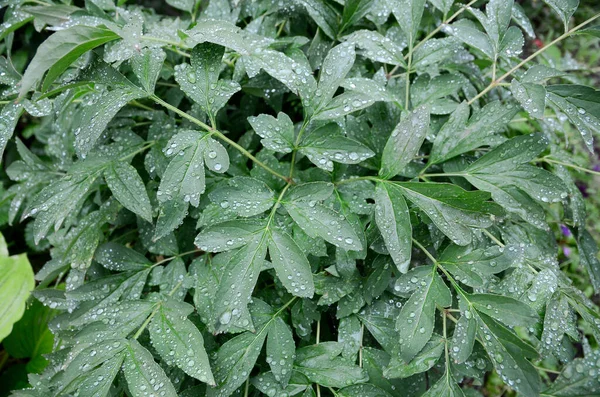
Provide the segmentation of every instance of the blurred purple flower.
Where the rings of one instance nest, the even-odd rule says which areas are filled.
[[[596,164],[595,166],[594,164],[593,170],[599,172],[600,172],[600,164]]]
[[[566,225],[562,224],[561,223],[560,227],[563,235],[567,237],[571,236],[571,233],[569,229]]]
[[[589,195],[587,191],[587,186],[585,183],[577,181],[576,184],[576,185],[579,189],[584,197],[588,197]]]
[[[563,253],[565,257],[570,257],[571,251],[571,249],[567,246],[563,246]]]

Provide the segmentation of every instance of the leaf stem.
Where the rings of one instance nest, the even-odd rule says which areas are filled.
[[[462,173],[432,173],[428,174],[422,174],[418,176],[420,177],[463,177],[468,176],[468,174]]]
[[[416,44],[408,54],[406,54],[405,59],[408,59],[409,56],[412,56],[412,52],[413,52],[436,34],[443,29],[444,26],[451,22],[466,10],[470,6],[478,0],[471,0],[469,3],[461,5],[461,8],[448,18],[443,20],[442,23]],[[388,74],[388,78],[395,77],[393,75],[401,65],[396,65]]]
[[[482,91],[477,95],[467,102],[470,105],[497,86],[504,80],[530,61],[557,43],[561,41],[595,20],[600,17],[600,12],[585,21],[569,30],[544,46],[523,60],[496,80],[494,80]]]
[[[151,95],[149,98],[161,105],[202,128],[213,135],[226,142],[235,148],[246,157],[253,161],[256,164],[275,176],[289,183],[289,178],[279,173],[259,160],[244,148],[234,141],[229,138],[224,134],[185,112],[170,104],[164,101],[155,95]]]
[[[432,261],[436,269],[440,269],[448,279],[451,283],[456,291],[466,298],[463,290],[452,276],[440,263],[423,245],[416,240],[417,239],[412,238],[413,243]]]
[[[152,267],[154,267],[173,260],[181,257],[200,252],[202,252],[203,251],[199,249],[195,249],[193,250],[188,251],[169,257],[161,260],[153,264]]]
[[[340,185],[357,181],[369,180],[375,182],[382,182],[386,180],[371,176],[363,176],[361,177],[353,177],[335,182],[335,184],[339,186]]]
[[[144,151],[156,144],[156,141],[150,141],[135,151],[124,156],[118,159],[119,162],[127,160]]]
[[[137,339],[143,332],[156,314],[160,308],[160,302],[158,302],[155,307],[151,313],[140,327],[136,333],[134,334],[133,339]]]
[[[165,45],[169,45],[183,49],[189,50],[190,48],[184,44],[168,40],[156,37],[150,36],[142,36],[141,39],[143,40],[155,42],[165,44]]]
[[[533,365],[538,370],[543,371],[545,372],[559,375],[562,372],[554,370],[541,367]]]
[[[364,327],[364,323],[361,323],[360,339],[359,354],[359,367],[362,368],[363,366],[363,347]]]
[[[442,310],[443,329],[443,333],[445,356],[445,363],[446,371],[448,374],[449,368],[449,363],[450,365],[449,356],[448,342],[447,331],[447,314],[446,310]]]
[[[137,101],[137,100],[133,100],[129,102],[130,105],[135,106],[142,109],[150,111],[154,111],[155,109],[152,108]]]
[[[496,244],[500,247],[503,248],[505,247],[505,244],[503,243],[487,230],[485,229],[481,229],[486,236],[487,236]]]
[[[600,175],[600,172],[592,170],[572,164],[552,159],[546,157],[542,157],[544,158],[536,159],[536,161],[546,162],[552,164],[556,164],[575,169],[582,172],[587,173],[594,175]]]
[[[157,302],[156,306],[152,312],[140,327],[136,333],[134,334],[133,338],[136,339],[139,337],[157,313],[161,306],[162,302]],[[179,281],[175,286],[168,294],[169,298],[170,297],[176,292],[178,288],[182,285],[183,281]]]
[[[250,378],[249,377],[246,379],[244,393],[244,397],[248,397],[249,395],[249,382]]]
[[[266,229],[269,229],[269,227],[276,212],[281,203],[281,201],[286,192],[291,185],[289,181],[284,188],[283,188],[272,209],[270,213],[269,217],[267,221]]]
[[[409,48],[406,73],[406,80],[405,85],[406,83],[405,92],[405,110],[409,110],[410,92],[410,78],[412,62],[413,45],[412,36],[409,42]]]
[[[54,4],[44,2],[39,0],[26,0],[25,3],[31,3],[38,4],[44,6],[51,6]]]
[[[294,148],[293,148],[291,161],[290,170],[288,178],[291,180],[292,179],[295,165],[297,150],[304,132],[307,126],[310,122],[310,119],[305,119],[302,125],[294,143]]]

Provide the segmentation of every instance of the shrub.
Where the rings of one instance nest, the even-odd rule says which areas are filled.
[[[600,316],[597,307],[560,268],[556,234],[561,226],[577,240],[580,263],[596,292],[600,289],[600,269],[596,245],[585,229],[585,203],[567,168],[586,171],[571,160],[568,144],[594,149],[593,135],[600,132],[600,93],[539,56],[547,48],[575,34],[599,35],[600,28],[590,26],[600,13],[575,26],[570,22],[578,1],[546,1],[564,24],[564,33],[537,50],[523,45],[535,32],[520,5],[506,0],[453,5],[453,0],[301,0],[287,1],[167,0],[158,10],[104,0],[89,0],[83,6],[12,0],[5,13],[1,83],[5,85],[0,140],[10,185],[4,194],[10,222],[27,221],[23,234],[32,250],[50,253],[37,275],[36,299],[61,313],[49,322],[56,341],[44,372],[30,377],[32,388],[14,393],[23,396],[228,396],[232,395],[307,396],[433,396],[500,395],[507,387],[526,397],[600,394]],[[16,33],[33,59],[10,56]],[[573,142],[564,140],[570,123],[581,133]]]

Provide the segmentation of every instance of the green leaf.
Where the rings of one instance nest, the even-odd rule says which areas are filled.
[[[368,380],[368,376],[364,370],[341,357],[342,345],[336,342],[325,342],[318,344],[304,347],[296,351],[296,359],[294,365],[294,369],[302,373],[312,382],[328,387],[343,387],[354,384],[366,382]]]
[[[65,219],[80,207],[81,202],[86,197],[99,174],[97,173],[90,174],[82,174],[68,175],[44,188],[40,193],[36,195],[24,212],[23,218],[36,215],[34,223],[34,240],[37,244],[43,237],[44,238],[53,225],[56,231],[61,226]]]
[[[498,57],[512,58],[516,57],[522,53],[525,42],[523,35],[520,29],[512,25],[506,32],[500,44]]]
[[[256,117],[249,117],[248,121],[256,133],[263,138],[261,142],[262,145],[271,150],[282,153],[290,153],[294,148],[294,127],[292,121],[285,113],[279,112],[276,118],[266,114],[262,114]]]
[[[191,54],[191,66],[186,63],[176,66],[175,71],[175,79],[179,84],[181,89],[208,114],[210,120],[215,125],[217,112],[225,105],[232,95],[241,89],[238,83],[230,80],[223,80],[219,79],[224,51],[224,47],[210,43],[202,43],[194,47]]]
[[[406,273],[410,265],[412,246],[412,229],[409,212],[406,202],[402,194],[402,190],[393,184],[387,183],[378,183],[375,192],[375,221],[385,243],[387,249],[395,264],[402,273]]]
[[[519,110],[515,105],[503,105],[499,101],[495,101],[488,104],[469,118],[469,106],[464,102],[459,105],[438,133],[435,139],[431,153],[430,162],[434,164],[440,163],[459,155],[473,150],[485,144],[492,144],[501,142],[492,135],[503,129]]]
[[[341,132],[337,124],[330,123],[314,131],[303,140],[298,148],[300,152],[308,157],[308,159],[320,168],[329,171],[333,171],[333,162],[348,164],[357,164],[375,155],[370,149],[358,142],[344,136]]]
[[[478,313],[477,317],[479,341],[481,340],[486,351],[496,369],[504,381],[511,384],[514,389],[525,396],[538,396],[540,387],[540,379],[537,371],[530,362],[526,360],[526,357],[535,357],[536,353],[533,349],[519,339],[507,329],[503,327],[494,320],[484,314]]]
[[[292,306],[291,315],[291,320],[296,334],[300,337],[305,338],[310,335],[312,324],[320,319],[320,312],[318,312],[316,303],[308,299],[300,299]]]
[[[114,162],[104,172],[104,177],[108,186],[116,199],[126,208],[138,215],[147,221],[152,223],[152,209],[148,195],[143,182],[136,169],[132,166],[123,162]]]
[[[149,94],[153,94],[155,89],[156,82],[162,69],[167,54],[161,49],[151,48],[145,48],[131,58],[131,65],[134,73],[144,89]]]
[[[166,146],[165,154],[172,158],[163,175],[158,189],[157,196],[161,210],[157,224],[157,230],[155,234],[155,239],[164,236],[178,226],[186,215],[189,204],[197,208],[200,202],[200,195],[205,191],[205,178],[204,165],[216,172],[226,172],[229,166],[229,157],[224,147],[205,133],[191,130],[183,130],[173,137]]]
[[[359,30],[345,37],[345,40],[352,43],[362,50],[361,55],[362,55],[371,60],[388,64],[406,66],[402,50],[404,49],[392,40],[374,31],[364,30]]]
[[[191,13],[192,13],[194,7],[195,1],[196,0],[166,0],[167,4],[177,9]]]
[[[600,261],[598,258],[598,247],[593,238],[587,230],[582,229],[577,232],[577,241],[580,257],[580,261],[585,267],[590,279],[592,286],[595,291],[600,291]]]
[[[598,367],[598,360],[600,360],[600,350],[595,350],[586,353],[584,358],[576,358],[565,366],[556,380],[542,394],[543,396],[562,397],[575,396],[592,395],[600,393],[600,380],[597,375]]]
[[[392,132],[386,144],[382,154],[381,167],[379,173],[384,179],[389,179],[402,172],[407,165],[411,162],[418,152],[424,140],[429,128],[430,112],[429,107],[425,106],[421,106],[408,114],[404,114],[404,117],[398,124]]]
[[[557,107],[560,111],[564,112],[571,122],[576,126],[589,150],[594,153],[593,140],[593,133],[600,133],[600,91],[596,90],[591,87],[579,85],[553,85],[546,87],[549,93],[547,97],[550,103]]]
[[[158,352],[168,365],[175,365],[191,376],[203,382],[214,385],[215,383],[210,366],[208,356],[204,348],[204,341],[201,333],[191,321],[187,319],[188,310],[181,312],[180,306],[185,304],[169,300],[161,304],[149,327],[151,341],[153,346]],[[193,307],[188,307],[190,313]]]
[[[145,256],[129,248],[113,242],[109,242],[99,246],[94,255],[94,259],[107,269],[120,272],[127,271],[139,271],[148,269],[152,264]]]
[[[122,366],[124,360],[125,354],[122,352],[106,360],[100,367],[99,367],[90,372],[88,376],[84,378],[78,388],[80,395],[84,395],[92,397],[100,397],[108,395],[115,379]]]
[[[446,97],[455,95],[467,82],[463,76],[459,74],[443,74],[430,79],[428,75],[421,76],[414,81],[410,88],[411,100],[414,106],[431,103],[431,114],[441,114],[450,113],[445,107],[451,108],[451,111],[455,109],[457,105],[454,101],[448,100]],[[449,105],[445,105],[444,101],[448,101]]]
[[[455,37],[468,45],[477,49],[490,59],[495,59],[495,52],[494,45],[489,36],[480,30],[478,28],[475,23],[467,19],[462,19],[445,28],[445,32]]]
[[[134,300],[139,298],[139,293],[138,296],[129,296],[128,298],[133,300],[125,300],[114,303],[107,303],[108,299],[98,302],[96,306],[70,321],[70,325],[77,327],[81,327],[97,321],[111,323],[112,330],[118,330],[121,328],[126,331],[122,333],[126,335],[141,325],[151,313],[156,304],[148,301]],[[68,293],[69,297],[82,301],[90,300],[94,301],[95,296],[83,296],[86,289],[98,293],[97,286],[91,283],[88,283],[78,289]],[[106,280],[100,281],[106,285]],[[137,287],[143,287],[144,283],[143,284]]]
[[[166,155],[172,157],[172,159],[164,173],[157,194],[158,201],[163,202],[173,200],[179,200],[197,207],[199,204],[199,199],[205,188],[204,165],[206,158],[218,158],[217,153],[205,153],[207,146],[208,135],[198,131],[184,130],[173,137],[169,142],[165,151]]]
[[[269,240],[269,254],[278,277],[290,294],[297,296],[311,298],[314,293],[314,285],[311,268],[310,264],[301,250],[291,237],[285,232],[276,228],[270,229]]]
[[[463,308],[463,299],[459,303],[461,307],[461,315],[456,325],[449,349],[451,355],[455,362],[459,364],[464,363],[471,355],[474,346],[477,329],[477,323],[471,308]]]
[[[79,351],[75,351],[76,356],[71,360],[63,371],[58,374],[59,384],[60,386],[56,394],[67,394],[81,386],[87,389],[92,389],[95,394],[89,394],[96,396],[101,396],[102,391],[109,388],[116,375],[115,366],[119,366],[123,360],[128,342],[123,339],[109,339],[100,341]],[[107,379],[106,382],[101,382],[97,385],[90,384],[86,379],[95,379],[88,376],[98,373],[108,372],[112,378]]]
[[[340,33],[357,22],[369,12],[373,2],[369,0],[349,0],[345,2],[343,11],[342,16],[342,21],[340,25],[339,31]]]
[[[521,82],[526,83],[542,83],[548,79],[563,76],[564,73],[556,69],[543,65],[534,65],[526,71],[521,78]]]
[[[546,90],[541,84],[521,83],[514,78],[511,83],[511,90],[513,95],[525,110],[533,117],[540,119],[544,117]]]
[[[434,270],[425,280],[425,284],[411,295],[407,303],[403,305],[399,315],[396,321],[396,328],[399,332],[400,350],[400,357],[406,362],[410,362],[425,346],[432,336],[435,319],[436,304],[442,307],[449,307],[452,303],[452,298],[449,290],[443,281]]]
[[[563,23],[565,32],[568,30],[569,21],[571,17],[579,6],[579,0],[542,0],[547,4],[558,14]]]
[[[553,354],[557,357],[561,357],[563,346],[561,342],[566,335],[577,335],[576,324],[575,325],[576,317],[565,295],[559,292],[555,292],[549,300],[547,301],[544,316],[543,330],[540,339],[541,343],[540,348],[543,358],[549,354]]]
[[[312,397],[316,397],[313,390],[312,394],[308,393],[311,389],[308,380],[300,373],[293,371],[291,378],[286,387],[284,387],[276,380],[275,375],[271,372],[263,372],[251,379],[251,383],[261,392],[267,395],[270,393],[276,395],[285,395],[286,392],[289,395],[298,395]]]
[[[321,204],[312,202],[305,203],[297,201],[292,203],[286,202],[283,203],[285,208],[293,219],[309,236],[314,237],[318,236],[337,247],[347,250],[359,251],[363,248],[359,238],[351,225],[337,212]]]
[[[322,109],[327,105],[353,65],[355,58],[355,52],[354,47],[351,43],[345,42],[331,49],[325,58],[321,67],[317,89],[309,101],[310,104],[308,110],[312,111],[312,114],[319,114]]]
[[[213,397],[226,397],[231,395],[246,380],[255,364],[266,338],[272,322],[268,322],[254,333],[250,332],[246,332],[234,337],[223,344],[219,349],[213,364],[215,379],[217,383],[217,388],[209,390],[208,396]]]
[[[239,176],[228,179],[209,193],[209,198],[222,208],[230,210],[242,217],[249,217],[258,215],[270,209],[273,205],[275,201],[274,192],[263,182],[257,179],[246,177]]]
[[[229,221],[205,228],[197,236],[194,244],[204,251],[211,252],[221,252],[239,248],[247,244],[256,239],[258,235],[264,232],[266,225],[265,221],[252,219],[250,220],[241,220]]]
[[[530,39],[534,39],[536,36],[532,24],[522,6],[518,3],[514,3],[512,10],[512,19],[526,34]]]
[[[286,387],[292,375],[292,370],[295,354],[295,344],[291,328],[278,316],[274,321],[268,333],[267,346],[267,360],[276,381],[280,383],[283,387]]]
[[[54,341],[54,337],[48,326],[49,321],[59,312],[44,306],[39,301],[34,301],[25,311],[21,319],[14,324],[12,331],[2,342],[5,350],[12,358],[23,359],[28,358],[29,360],[27,367],[28,372],[39,373],[47,366],[48,362],[43,356],[52,352]]]
[[[392,102],[396,100],[393,94],[386,90],[385,86],[379,82],[368,78],[354,77],[345,79],[341,86],[349,91],[356,91],[357,93],[361,93],[369,99],[371,103],[377,101]],[[358,108],[363,107],[353,104],[353,107]],[[337,98],[342,97],[340,96],[336,97]]]
[[[429,0],[430,3],[434,5],[437,9],[441,11],[445,14],[447,14],[450,10],[454,2],[454,0]]]
[[[518,326],[529,327],[538,321],[538,315],[531,307],[524,303],[512,298],[500,295],[484,294],[473,294],[468,296],[469,302],[476,310],[489,316],[511,327]]]
[[[21,105],[13,103],[9,103],[4,106],[0,112],[0,119],[3,121],[0,124],[0,163],[2,158],[7,144],[9,140],[13,134],[19,119],[23,112],[23,109]]]
[[[407,390],[407,396],[414,397],[418,396],[425,392],[426,385],[422,376],[418,375],[411,379],[404,380],[398,379],[386,379],[383,375],[383,369],[391,359],[388,354],[375,348],[365,347],[363,350],[363,367],[367,370],[369,377],[369,384],[373,384],[393,396],[400,390]]]
[[[558,202],[567,197],[566,188],[560,179],[554,175],[540,168],[529,165],[527,162],[531,161],[547,146],[547,141],[540,133],[515,137],[486,154],[466,168],[464,172],[467,180],[479,189],[491,192],[494,199],[501,193],[502,188],[513,187],[520,189],[533,198],[541,202]],[[513,200],[508,209],[512,206],[518,206],[517,200]],[[508,201],[504,198],[499,198],[500,203]]]
[[[249,57],[244,58],[244,65],[250,76],[256,75],[261,68],[271,76],[280,82],[303,99],[304,106],[306,106],[308,100],[314,93],[316,89],[316,82],[313,76],[308,62],[303,54],[298,56],[293,59],[278,51],[272,50],[266,48],[255,52]],[[244,46],[250,46],[250,45],[244,42]],[[222,45],[228,45],[227,43]]]
[[[86,104],[81,113],[80,117],[76,119],[74,132],[75,136],[75,148],[79,157],[84,158],[92,150],[103,133],[106,129],[108,124],[122,108],[126,106],[129,101],[143,97],[145,94],[136,88],[126,87],[113,90],[105,91],[99,96],[95,98],[95,102]]]
[[[486,228],[492,226],[494,217],[502,214],[499,207],[495,204],[487,201],[491,195],[480,191],[466,191],[456,185],[441,183],[426,183],[404,182],[395,184],[401,189],[403,195],[425,213],[442,232],[456,244],[461,245],[466,245],[470,243],[472,238],[471,233],[471,228]]]
[[[294,0],[294,2],[304,7],[309,15],[323,32],[331,39],[336,39],[339,27],[338,26],[339,15],[331,5],[326,0]]]
[[[460,387],[457,381],[453,375],[447,367],[445,374],[424,394],[423,393],[422,397],[466,397],[463,391]]]
[[[357,314],[361,322],[387,353],[393,353],[398,344],[398,334],[395,329],[395,321],[399,312],[398,308],[394,305],[395,301],[391,300],[391,303],[381,300],[377,300],[372,305],[368,306]]]
[[[486,6],[487,21],[482,23],[486,31],[498,49],[498,44],[502,42],[504,38],[508,35],[507,29],[509,29],[514,1],[512,0],[490,0]],[[479,16],[480,23],[482,20]],[[477,13],[474,14],[477,18]]]
[[[216,294],[215,301],[213,321],[218,332],[224,332],[234,326],[253,331],[254,327],[247,306],[251,299],[254,288],[265,259],[267,250],[266,233],[255,234],[254,239],[237,251],[226,264],[223,270],[224,274]]]
[[[387,92],[382,86],[370,79],[356,78],[352,79],[346,79],[343,84],[346,91],[332,99],[321,111],[321,112],[313,118],[316,120],[329,120],[336,119],[357,111],[368,107],[379,101],[389,102],[394,100],[393,96]],[[352,80],[354,80],[358,84],[353,83]]]
[[[439,263],[444,265],[446,269],[453,273],[454,267],[462,268],[466,271],[472,270],[485,275],[496,274],[505,270],[511,267],[515,267],[522,263],[523,250],[519,247],[514,245],[508,245],[504,247],[500,247],[496,245],[485,248],[474,248],[470,246],[449,245],[441,254],[438,259]]]
[[[300,202],[322,201],[328,199],[333,194],[334,186],[331,182],[324,182],[314,181],[316,182],[311,182],[294,185],[290,188],[285,196],[285,201]]]
[[[342,353],[343,357],[351,360],[355,359],[361,348],[361,343],[363,336],[363,330],[361,330],[361,323],[357,315],[351,315],[340,319],[338,333],[338,342],[344,346]]]
[[[30,63],[22,78],[19,93],[19,97],[23,97],[29,91],[41,80],[44,74],[48,71],[41,89],[43,92],[48,90],[52,83],[78,58],[86,52],[101,45],[119,38],[119,36],[112,31],[106,28],[77,25],[66,29],[58,31],[52,35],[38,47],[36,54]]]
[[[441,39],[430,39],[424,42],[424,44],[414,50],[413,57],[413,65],[416,70],[423,71],[428,70],[427,68],[441,63],[446,60],[450,59],[457,53],[463,50],[459,42],[453,38],[445,38]]]
[[[390,397],[390,394],[381,389],[376,386],[369,384],[363,384],[357,385],[349,386],[339,390],[337,393],[338,396],[343,397]]]
[[[152,354],[135,340],[131,340],[127,343],[125,359],[123,365],[123,372],[130,391],[133,397],[140,397],[147,396],[149,391],[153,391],[166,397],[177,396],[176,390],[164,371],[154,360]]]
[[[393,356],[389,364],[383,374],[388,378],[406,378],[418,373],[425,372],[434,366],[441,356],[445,346],[444,340],[441,336],[434,334],[432,337],[423,348],[410,362],[406,362],[399,356]]]
[[[582,34],[600,38],[600,25],[596,25],[588,28],[578,30],[576,33],[577,34]]]
[[[7,12],[4,18],[4,22],[0,28],[0,40],[4,40],[9,34],[15,31],[26,24],[30,22],[34,19],[30,14],[34,14],[31,9],[35,7],[26,7],[27,12],[18,9],[11,12]],[[52,6],[44,6],[44,8],[52,8]],[[64,16],[64,10],[63,13]]]
[[[408,38],[409,43],[415,42],[420,25],[426,1],[424,0],[394,0],[393,2],[392,11],[400,26]]]

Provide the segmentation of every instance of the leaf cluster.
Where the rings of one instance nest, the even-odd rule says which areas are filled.
[[[522,58],[526,38],[534,38],[534,29],[520,5],[512,0],[460,3],[449,0],[294,0],[290,1],[166,0],[168,13],[109,0],[87,0],[82,7],[68,2],[7,1],[0,36],[4,41],[1,69],[0,152],[9,181],[3,195],[8,223],[23,222],[30,249],[49,254],[36,275],[35,299],[60,313],[49,322],[56,341],[44,370],[30,376],[31,388],[14,392],[14,396],[340,396],[477,396],[492,374],[521,396],[571,396],[600,394],[600,311],[560,268],[557,244],[558,225],[567,225],[577,242],[581,266],[597,294],[600,290],[598,247],[586,229],[585,202],[568,169],[575,168],[561,132],[570,125],[578,130],[582,146],[593,152],[600,132],[600,92],[569,77],[568,70],[538,59],[547,46]],[[578,25],[571,24],[578,0],[545,0],[566,29],[555,43],[582,32],[598,36],[593,17]],[[15,38],[25,30],[36,37],[53,32],[31,50],[26,67],[11,56]]]

